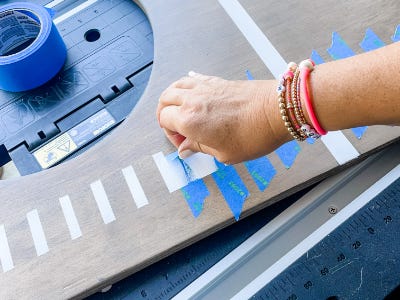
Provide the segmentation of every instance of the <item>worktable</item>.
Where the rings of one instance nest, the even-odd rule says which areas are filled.
[[[227,13],[222,3],[229,6],[230,1],[180,1],[142,0],[137,2],[147,14],[154,32],[154,65],[147,88],[127,120],[102,141],[81,155],[58,166],[32,175],[0,182],[0,198],[2,202],[0,213],[0,235],[0,248],[4,253],[4,235],[8,242],[13,264],[6,272],[0,270],[0,299],[53,299],[81,297],[91,294],[234,222],[231,211],[212,176],[205,177],[204,181],[210,193],[199,216],[195,219],[180,191],[170,193],[151,155],[161,152],[165,155],[175,151],[166,139],[155,118],[155,112],[160,94],[171,82],[183,76],[190,70],[231,79],[246,79],[246,70],[250,70],[256,79],[273,79],[272,74]],[[338,32],[356,54],[364,51],[357,45],[363,39],[366,28],[372,28],[385,44],[391,43],[397,25],[400,6],[398,1],[289,1],[283,2],[240,0],[241,4],[285,61],[299,61],[309,56],[314,48],[326,61],[331,59],[326,52],[330,45],[332,32]],[[360,154],[356,157],[340,165],[321,140],[314,144],[302,143],[293,164],[287,169],[275,152],[267,157],[277,171],[265,191],[260,191],[243,164],[234,166],[251,195],[244,201],[241,219],[333,173],[398,139],[399,127],[374,126],[367,129],[359,140],[351,130],[344,130],[343,135]],[[133,168],[149,203],[135,203],[124,174]],[[72,206],[80,232],[77,238],[72,238],[61,205]],[[31,231],[32,226],[45,234],[39,238],[39,248],[33,241]],[[97,204],[99,200],[105,207],[106,214],[101,214]],[[311,159],[319,158],[317,164],[309,164]]]

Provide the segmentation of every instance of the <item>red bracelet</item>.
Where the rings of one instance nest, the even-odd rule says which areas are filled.
[[[313,61],[309,59],[303,61],[299,64],[300,74],[300,87],[304,101],[312,126],[319,135],[326,135],[327,131],[322,128],[316,116],[313,108],[307,83],[311,72],[313,71],[315,65]]]

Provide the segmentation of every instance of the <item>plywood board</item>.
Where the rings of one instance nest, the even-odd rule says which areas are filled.
[[[157,124],[155,113],[160,93],[172,82],[192,70],[231,79],[245,79],[245,70],[250,70],[256,78],[273,78],[273,76],[222,7],[218,1],[138,0],[148,15],[153,28],[155,41],[155,55],[153,71],[146,91],[128,119],[107,138],[82,155],[55,168],[33,175],[0,182],[0,242],[4,247],[6,239],[8,246],[2,248],[3,267],[0,271],[0,299],[68,298],[87,295],[122,278],[235,221],[225,199],[211,176],[207,176],[204,181],[210,193],[199,216],[195,218],[188,206],[181,191],[169,192],[151,155],[161,151],[166,154],[174,151]],[[400,9],[399,1],[376,1],[372,4],[361,1],[315,1],[311,10],[309,1],[242,1],[242,5],[273,44],[285,60],[299,60],[308,55],[313,48],[319,50],[328,48],[332,30],[340,31],[352,47],[369,25],[382,36],[389,37],[397,24],[394,12]],[[264,192],[260,191],[242,163],[234,167],[250,193],[243,206],[242,218],[341,168],[320,140],[315,145],[301,144],[294,164],[287,170],[275,152],[267,156],[277,172]],[[396,139],[400,132],[399,127],[369,128],[361,140],[354,139],[347,130],[344,134],[362,155]],[[138,207],[121,170],[132,166],[149,203]],[[37,245],[35,245],[27,215],[34,218]],[[318,157],[319,164],[310,164],[310,159]],[[70,225],[74,228],[75,235],[70,235]]]

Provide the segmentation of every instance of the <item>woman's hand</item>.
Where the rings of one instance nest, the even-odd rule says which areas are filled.
[[[202,152],[214,156],[218,161],[228,164],[232,164],[251,159],[270,153],[286,141],[290,140],[290,136],[281,120],[278,107],[276,89],[277,81],[229,81],[221,78],[202,75],[189,71],[189,76],[182,78],[174,83],[163,92],[158,105],[157,116],[160,126],[164,129],[167,137],[177,148],[181,158],[185,158],[193,152]]]

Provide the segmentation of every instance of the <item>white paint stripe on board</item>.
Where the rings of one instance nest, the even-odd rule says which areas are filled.
[[[219,0],[220,4],[231,18],[238,28],[267,67],[271,72],[276,79],[285,71],[287,64],[282,57],[269,40],[237,0]]]
[[[53,21],[56,25],[62,22],[76,14],[85,9],[91,5],[97,2],[99,0],[89,0],[72,9],[66,13],[55,19]]]
[[[220,4],[245,37],[275,78],[278,78],[285,71],[287,63],[265,35],[237,0],[219,0]],[[359,156],[358,152],[345,136],[340,132],[330,132],[321,140],[340,165]]]
[[[166,158],[162,152],[160,152],[153,155],[153,158],[159,170],[170,193],[171,193],[185,186],[191,181],[202,178],[213,173],[218,169],[212,156],[202,153],[196,153],[183,160],[189,166],[191,170],[190,181],[188,179],[188,174],[186,174],[181,162],[178,158],[171,160]]]
[[[102,182],[99,180],[96,181],[90,184],[91,189],[95,199],[101,215],[105,224],[107,224],[116,220],[116,219],[104,188]]]
[[[55,0],[45,5],[46,8],[52,8],[58,5],[59,4],[60,4],[66,0]]]
[[[73,240],[83,235],[82,234],[82,233],[77,219],[73,208],[72,204],[68,195],[59,198],[59,201],[66,221],[70,234],[72,240]]]
[[[177,160],[171,161],[167,160],[162,152],[159,152],[155,154],[154,153],[153,158],[160,172],[169,191],[171,193],[187,185],[188,183],[184,170],[180,164],[175,161]]]
[[[14,268],[14,264],[12,258],[8,242],[4,225],[0,225],[0,260],[2,267],[3,272],[6,272]]]
[[[257,277],[233,297],[231,299],[237,300],[242,299],[248,299],[269,283],[292,264],[305,253],[318,243],[337,228],[379,194],[387,187],[400,177],[400,165],[398,165],[378,181],[347,205],[335,215],[298,244],[266,270]]]
[[[43,229],[39,216],[38,212],[36,209],[27,213],[27,218],[32,236],[36,250],[37,254],[37,256],[40,256],[48,252],[49,250],[45,235]]]
[[[356,149],[344,135],[341,131],[331,131],[326,135],[321,137],[322,141],[332,154],[335,158],[339,164],[344,164],[349,161],[359,156],[360,154]]]
[[[149,204],[148,200],[141,185],[135,172],[132,166],[129,166],[121,170],[133,198],[138,209],[144,206]]]

